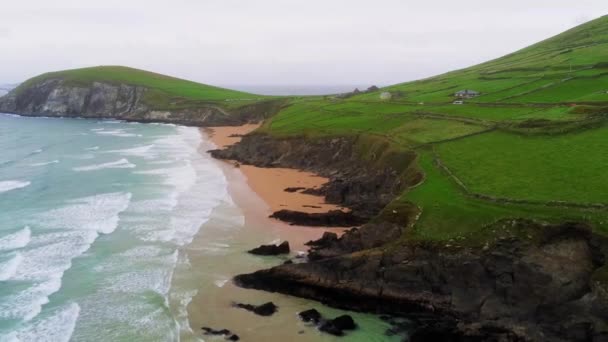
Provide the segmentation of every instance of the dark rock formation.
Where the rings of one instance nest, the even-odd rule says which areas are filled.
[[[287,254],[291,251],[290,250],[289,241],[285,241],[278,245],[262,245],[258,247],[248,251],[248,253],[258,255],[263,255],[268,256],[272,255]]]
[[[284,189],[285,192],[289,192],[291,193],[296,192],[307,189],[303,187],[289,187]]]
[[[214,329],[209,327],[202,327],[202,329],[205,333],[207,335],[231,335],[231,331],[227,329],[223,329],[217,330]]]
[[[231,341],[239,341],[240,339],[239,335],[233,334],[231,335],[227,337],[226,336],[226,340]]]
[[[395,317],[384,315],[380,317],[392,326],[386,330],[385,333],[386,336],[393,336],[400,335],[404,337],[409,336],[409,333],[414,330],[414,326],[412,321],[399,317]]]
[[[474,341],[496,340],[513,341],[599,341],[608,337],[608,328],[605,323],[608,316],[608,300],[605,283],[594,280],[606,261],[608,241],[591,233],[587,227],[576,224],[546,226],[527,221],[512,221],[504,224],[504,231],[498,229],[485,244],[459,247],[441,244],[402,242],[389,248],[373,249],[350,254],[336,255],[313,262],[280,266],[236,277],[235,281],[239,286],[280,292],[317,300],[335,307],[405,316],[417,322],[412,340],[420,341],[431,337],[446,341],[467,339]]]
[[[379,168],[368,161],[363,161],[357,149],[364,146],[368,141],[360,141],[356,138],[342,138],[306,140],[304,144],[301,138],[278,139],[262,134],[251,134],[244,137],[240,142],[225,149],[209,151],[213,156],[220,159],[236,160],[241,163],[265,167],[280,167],[295,168],[314,172],[328,178],[329,182],[319,189],[308,189],[304,192],[311,191],[318,195],[325,196],[326,202],[337,204],[351,209],[354,216],[366,219],[376,216],[382,209],[408,186],[415,184],[423,178],[414,162],[417,155],[413,152],[404,152],[384,157],[391,160],[398,160],[399,169],[385,165]],[[381,151],[374,155],[379,159]]]
[[[322,317],[320,313],[315,309],[309,309],[298,313],[299,317],[305,322],[312,322],[316,324],[320,322]]]
[[[334,244],[334,243],[338,241],[338,237],[336,233],[328,232],[324,232],[324,233],[320,239],[307,242],[305,245],[310,246],[314,248],[327,248]]]
[[[156,108],[146,100],[147,88],[125,84],[114,84],[99,82],[93,82],[88,85],[71,84],[61,79],[48,79],[31,85],[24,89],[16,89],[0,98],[0,112],[10,113],[31,116],[105,118],[144,122],[163,122],[194,126],[240,125],[249,122],[257,122],[277,112],[284,102],[275,100],[262,101],[231,110],[226,110],[217,103],[197,103],[188,108],[173,109],[169,110]]]
[[[343,315],[330,320],[324,322],[319,326],[319,330],[336,336],[340,336],[344,335],[344,330],[354,330],[357,326],[351,316],[347,315]]]
[[[315,309],[310,309],[302,312],[298,313],[299,317],[305,322],[309,322],[313,323],[319,327],[319,330],[336,336],[341,336],[344,334],[344,330],[354,330],[357,326],[351,316],[347,315],[342,315],[337,317],[333,319],[328,320],[324,319],[320,313]]]
[[[270,316],[274,314],[277,310],[277,306],[273,303],[272,302],[268,302],[260,305],[245,304],[241,303],[235,303],[234,306],[240,308],[250,311],[258,315],[263,316]]]
[[[363,218],[358,217],[351,212],[346,212],[339,210],[334,210],[324,213],[308,213],[289,210],[281,210],[273,213],[270,217],[289,223],[293,225],[308,226],[335,227],[350,227],[362,224],[367,220]]]
[[[339,238],[325,235],[319,240],[307,243],[311,246],[308,258],[312,260],[317,260],[351,253],[362,250],[380,247],[390,242],[397,240],[404,233],[404,228],[398,224],[385,222],[383,223],[370,223],[358,228],[353,228],[346,232]]]

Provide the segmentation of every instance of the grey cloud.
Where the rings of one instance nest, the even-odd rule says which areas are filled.
[[[107,0],[95,3],[75,0],[21,0],[2,4],[3,26],[11,30],[0,29],[2,48],[0,55],[0,82],[17,82],[45,71],[104,64],[122,64],[214,84],[385,84],[406,81],[464,67],[506,54],[608,12],[608,3],[604,0],[527,0],[500,1],[470,0],[465,3],[445,0],[408,1],[402,0],[289,0],[129,0]]]

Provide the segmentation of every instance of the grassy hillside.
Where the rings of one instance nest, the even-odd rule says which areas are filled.
[[[142,70],[120,66],[99,66],[94,67],[61,71],[46,73],[30,79],[20,85],[17,91],[27,88],[34,84],[50,79],[63,79],[67,84],[83,86],[87,86],[94,82],[103,82],[113,84],[125,84],[145,87],[149,89],[145,99],[147,103],[156,108],[162,109],[167,108],[190,107],[202,102],[218,102],[225,106],[238,105],[259,100],[262,96],[247,93],[198,83]]]
[[[424,182],[404,194],[392,204],[394,208],[411,201],[423,211],[409,237],[431,239],[451,239],[488,229],[501,220],[512,218],[531,218],[545,221],[580,220],[589,222],[599,231],[608,233],[608,161],[606,151],[608,144],[608,17],[602,17],[539,43],[498,59],[475,66],[422,80],[400,84],[346,98],[330,96],[298,99],[264,125],[261,130],[277,136],[305,135],[312,138],[345,135],[361,135],[383,140],[397,150],[413,150],[417,152],[419,166],[426,173]],[[464,100],[464,104],[453,104],[455,91],[470,89],[480,92],[480,96]],[[381,92],[391,92],[391,100],[380,100]]]

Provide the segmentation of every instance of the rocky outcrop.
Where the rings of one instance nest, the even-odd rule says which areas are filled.
[[[219,336],[224,336],[224,339],[228,341],[239,341],[240,337],[237,335],[232,333],[230,330],[226,329],[221,329],[217,330],[209,327],[202,327],[203,332],[204,330],[204,335]]]
[[[310,213],[288,210],[280,210],[273,213],[270,217],[295,225],[317,227],[348,227],[357,226],[365,223],[365,219],[357,216],[350,212],[346,212],[339,210],[333,210],[323,213]]]
[[[104,83],[94,82],[89,86],[67,85],[60,79],[50,79],[32,85],[20,90],[14,90],[0,100],[0,111],[28,115],[66,116],[101,117],[116,118],[128,115],[142,115],[150,110],[141,101],[146,89],[141,87],[125,85],[113,85]]]
[[[357,325],[351,316],[347,315],[342,315],[337,317],[333,319],[326,319],[315,309],[310,309],[298,313],[298,315],[302,321],[315,324],[319,329],[321,331],[337,336],[343,336],[345,330],[353,330],[357,328]]]
[[[354,228],[346,232],[339,238],[324,234],[321,239],[307,243],[312,247],[307,257],[311,260],[318,260],[338,256],[368,249],[377,248],[399,239],[404,234],[404,227],[398,224],[386,222],[380,223],[370,223],[358,228]]]
[[[278,308],[275,304],[271,302],[269,302],[259,305],[246,304],[242,303],[233,303],[234,307],[240,308],[254,313],[261,316],[270,316],[274,314],[277,310]]]
[[[507,222],[486,240],[459,244],[400,242],[385,244],[381,248],[353,247],[354,237],[338,239],[346,246],[333,246],[334,251],[325,258],[321,253],[317,260],[309,263],[284,265],[236,277],[235,282],[240,286],[279,292],[314,299],[336,307],[405,316],[416,320],[417,326],[412,336],[413,342],[436,338],[440,340],[503,341],[605,341],[608,337],[608,309],[602,279],[598,274],[606,262],[608,241],[591,233],[588,227],[576,224],[547,226],[527,221]]]
[[[351,208],[353,217],[366,220],[378,214],[382,209],[408,186],[420,181],[423,177],[415,168],[416,153],[412,152],[405,152],[394,158],[403,160],[402,169],[397,169],[388,165],[378,168],[363,160],[357,148],[360,144],[357,137],[325,139],[309,139],[297,138],[277,139],[265,134],[252,134],[244,137],[240,142],[225,149],[210,151],[214,158],[235,160],[240,163],[266,167],[285,167],[311,171],[329,178],[329,182],[319,189],[312,190],[315,194],[324,196],[327,202]]]
[[[256,255],[261,255],[268,256],[273,255],[286,254],[290,253],[290,246],[288,241],[285,241],[278,245],[262,245],[253,249],[249,250],[248,253]]]
[[[99,82],[93,82],[88,85],[69,84],[61,79],[48,79],[20,89],[19,88],[0,98],[0,112],[11,113],[29,116],[69,117],[102,118],[144,122],[155,122],[172,123],[193,126],[209,126],[238,125],[250,122],[257,122],[268,116],[277,112],[282,105],[282,101],[278,100],[261,101],[256,103],[228,111],[216,103],[198,103],[188,108],[160,109],[150,105],[146,97],[150,90],[144,87],[124,84],[114,84]]]

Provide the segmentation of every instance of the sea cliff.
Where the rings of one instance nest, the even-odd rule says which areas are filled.
[[[147,100],[147,96],[152,90],[148,87],[124,83],[94,82],[87,84],[75,84],[60,78],[49,78],[13,90],[4,96],[0,98],[0,112],[16,114],[27,116],[73,117],[116,119],[131,121],[172,123],[191,126],[221,126],[238,125],[250,122],[257,122],[270,115],[276,113],[282,104],[282,100],[263,100],[238,107],[225,108],[221,102],[198,103],[187,106],[173,106],[176,108],[164,108],[152,105]]]
[[[276,138],[263,134],[254,134],[245,137],[241,142],[224,150],[211,151],[213,156],[265,167],[294,167],[313,171],[327,176],[331,181],[318,192],[326,196],[327,201],[351,208],[354,214],[369,221],[336,239],[328,236],[314,243],[307,263],[283,265],[235,277],[237,285],[309,298],[340,308],[409,317],[416,320],[417,325],[412,335],[412,341],[437,340],[466,341],[602,341],[608,338],[608,295],[603,277],[608,250],[608,242],[605,237],[596,234],[586,225],[578,223],[549,224],[523,219],[502,220],[487,228],[487,233],[451,241],[425,241],[407,238],[420,211],[413,205],[396,207],[390,203],[402,191],[419,183],[423,177],[415,167],[415,154],[406,153],[400,169],[361,160],[356,139],[336,138],[332,139]]]

